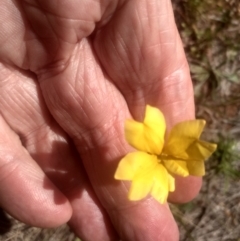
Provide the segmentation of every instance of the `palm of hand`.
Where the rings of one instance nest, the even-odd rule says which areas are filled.
[[[169,1],[84,1],[80,3],[73,1],[44,1],[39,2],[30,0],[23,3],[16,1],[4,1],[0,9],[3,23],[0,36],[1,82],[0,86],[1,132],[2,154],[0,160],[0,175],[1,179],[0,192],[5,194],[0,199],[0,204],[7,210],[18,218],[33,225],[46,226],[56,226],[68,220],[71,215],[70,223],[77,233],[87,240],[114,240],[115,234],[111,221],[122,237],[128,240],[157,240],[160,232],[162,240],[177,240],[177,231],[167,205],[160,205],[150,198],[136,204],[126,200],[126,184],[113,181],[113,175],[118,160],[130,150],[123,137],[123,124],[125,119],[132,116],[138,120],[142,119],[146,103],[157,106],[164,112],[170,128],[176,122],[193,117],[193,108],[192,91],[186,61],[175,26]],[[191,183],[179,179],[176,187],[181,186],[181,192],[177,190],[172,197],[172,201],[185,201],[195,195],[199,187],[199,180],[193,179]],[[84,168],[80,165],[79,156],[70,145],[67,134],[72,138],[84,164]],[[148,231],[144,221],[147,216],[151,220]],[[18,140],[20,135],[24,149]],[[20,195],[22,200],[16,199]]]

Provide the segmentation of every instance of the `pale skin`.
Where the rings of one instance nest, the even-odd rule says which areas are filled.
[[[146,104],[160,108],[164,114],[169,129],[177,122],[194,118],[194,106],[192,85],[188,66],[177,29],[175,24],[170,0],[53,0],[2,0],[0,9],[0,206],[18,219],[33,226],[46,227],[55,227],[67,222],[83,240],[106,241],[111,240],[152,241],[160,240],[175,241],[179,239],[177,227],[167,204],[161,205],[150,197],[138,202],[132,202],[127,199],[129,183],[113,180],[114,172],[120,159],[132,149],[125,140],[123,127],[125,119],[132,118],[142,121]],[[198,194],[202,179],[195,177],[186,178],[176,178],[176,191],[170,195],[169,201],[181,203],[189,201]]]

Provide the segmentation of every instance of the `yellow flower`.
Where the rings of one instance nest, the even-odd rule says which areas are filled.
[[[145,116],[143,123],[132,120],[127,120],[125,124],[125,136],[128,143],[139,151],[127,154],[120,162],[115,174],[115,179],[120,180],[127,180],[132,181],[128,197],[131,200],[140,200],[150,194],[161,203],[166,202],[169,192],[175,191],[175,182],[173,174],[185,177],[189,175],[202,176],[205,174],[204,161],[216,150],[216,144],[209,143],[199,140],[201,134],[205,125],[205,120],[192,120],[179,123],[173,127],[168,136],[165,136],[166,126],[165,120],[163,115],[159,109],[147,105]]]

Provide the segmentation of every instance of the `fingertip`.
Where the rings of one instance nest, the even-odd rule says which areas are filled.
[[[168,202],[177,203],[181,204],[182,203],[186,203],[191,201],[199,194],[202,184],[202,178],[200,177],[191,176],[185,177],[176,176],[175,179],[176,187],[175,191],[169,194]]]
[[[73,210],[73,215],[68,223],[71,228],[77,236],[84,240],[107,241],[115,241],[119,240],[118,236],[105,210],[104,210],[92,191],[86,185],[86,189],[79,196],[78,192],[73,195],[70,199]]]
[[[67,198],[49,181],[52,189],[46,190],[39,187],[34,190],[34,188],[25,186],[25,191],[20,189],[18,193],[14,189],[9,189],[9,191],[5,193],[5,198],[1,198],[1,204],[6,211],[15,218],[22,222],[32,226],[43,228],[54,228],[59,226],[68,222],[72,215],[72,208]],[[21,196],[18,195],[20,192]]]
[[[114,213],[112,211],[111,214],[112,220],[118,232],[121,236],[122,240],[135,240],[142,241],[151,240],[174,241],[179,240],[179,231],[176,223],[167,204],[161,205],[156,200],[152,199],[145,200],[136,202],[127,208],[115,210]]]
[[[36,212],[33,211],[28,213],[27,221],[30,220],[30,225],[35,226],[43,228],[54,228],[62,225],[67,223],[71,218],[72,214],[72,209],[71,205],[68,200],[59,190],[55,189],[54,188],[54,192],[53,197],[50,193],[50,195],[44,195],[43,199],[45,200],[46,205],[41,205],[41,201],[39,200],[40,201],[34,205],[38,206],[36,205],[40,205],[43,207],[36,208]],[[47,202],[46,198],[50,199]],[[33,218],[36,216],[38,218]]]
[[[37,165],[31,162],[26,163],[22,160],[21,166],[15,163],[5,165],[6,168],[0,169],[0,174],[2,174],[2,178],[0,184],[0,193],[4,195],[0,195],[0,206],[4,209],[11,215],[20,221],[32,226],[43,228],[50,228],[59,226],[67,222],[71,218],[72,212],[71,206],[68,200],[52,182],[48,178]]]

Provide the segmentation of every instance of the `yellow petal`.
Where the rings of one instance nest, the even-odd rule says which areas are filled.
[[[174,174],[185,177],[189,175],[189,174],[186,161],[176,160],[165,160],[167,161],[163,161],[164,165],[167,169],[169,171]]]
[[[211,143],[199,140],[197,140],[191,144],[187,150],[188,158],[191,159],[202,161],[203,161],[210,157],[215,150],[216,150],[217,146],[216,144]]]
[[[179,123],[173,127],[170,133],[166,144],[163,151],[165,154],[184,159],[188,158],[188,154],[186,152],[187,148],[197,139],[199,138],[203,129],[205,125],[205,121],[203,120],[192,120],[190,121],[186,121]]]
[[[146,108],[145,118],[143,123],[138,122],[133,120],[127,120],[125,123],[125,136],[128,143],[138,150],[147,152],[153,154],[157,154],[157,155],[161,153],[164,143],[164,137],[166,126],[164,117],[160,110],[151,106],[147,105]]]
[[[153,174],[155,169],[158,164],[157,157],[155,156],[144,153],[141,153],[141,157],[143,160],[140,166],[137,167],[132,182],[128,197],[130,201],[131,200],[132,200],[136,201],[144,198],[150,193],[153,183]]]
[[[199,161],[189,160],[187,162],[187,167],[190,175],[197,176],[204,176],[205,174],[205,166],[203,161]]]
[[[196,140],[187,150],[188,155],[187,166],[190,175],[201,176],[205,175],[205,170],[204,161],[216,150],[217,146],[216,144],[206,142],[198,140]]]
[[[175,181],[174,177],[172,177],[169,173],[168,175],[168,180],[169,186],[168,184],[169,188],[169,192],[171,192],[175,191]]]
[[[134,201],[140,200],[146,197],[150,192],[152,188],[153,182],[153,173],[155,168],[154,166],[148,168],[140,169],[134,177],[130,188],[128,196],[129,200]]]
[[[159,164],[158,164],[154,171],[154,181],[153,186],[151,191],[151,195],[158,201],[163,204],[164,203],[166,202],[168,196],[169,190],[169,186],[172,190],[172,183],[173,182],[169,183],[169,175],[167,171],[163,165]],[[171,179],[170,181],[172,181]]]
[[[148,154],[144,152],[134,152],[128,154],[123,158],[122,158],[114,175],[115,179],[122,180],[132,180],[139,170],[143,170],[147,168],[151,167],[157,164],[158,163],[157,158],[156,156]]]

